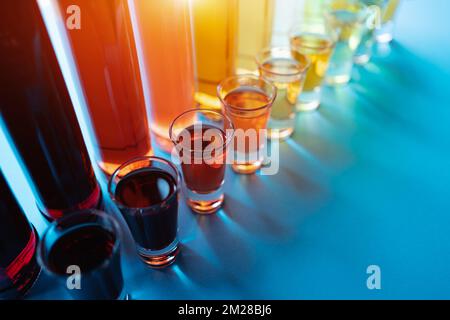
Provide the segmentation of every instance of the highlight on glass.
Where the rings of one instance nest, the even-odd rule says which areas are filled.
[[[267,127],[270,115],[271,109],[277,95],[277,88],[270,82],[260,77],[252,75],[240,75],[224,79],[219,85],[217,89],[217,93],[222,105],[224,114],[232,121],[235,131],[234,144],[234,155],[232,160],[232,167],[235,172],[243,174],[253,174],[261,168],[264,158],[263,150],[266,146],[267,134]]]
[[[292,135],[294,131],[296,106],[304,85],[306,73],[310,66],[310,61],[307,56],[294,49],[287,47],[274,47],[262,50],[256,57],[260,76],[274,85],[277,89],[277,95],[272,105],[268,128],[268,135],[270,139],[285,139]]]
[[[195,212],[203,214],[214,213],[221,207],[224,200],[223,186],[224,182],[228,147],[233,138],[234,128],[230,119],[225,115],[217,111],[202,109],[196,109],[187,111],[176,118],[173,122],[170,128],[170,137],[174,145],[174,149],[172,153],[180,163],[184,179],[185,193],[189,207]]]
[[[92,210],[74,212],[54,221],[47,229],[38,247],[38,260],[44,271],[51,277],[56,279],[59,286],[75,299],[80,300],[123,300],[128,298],[124,284],[121,263],[121,235],[120,228],[116,220],[104,212]],[[73,282],[69,281],[69,275],[74,275]]]
[[[169,161],[156,157],[141,157],[130,160],[119,167],[110,178],[108,189],[111,198],[119,209],[127,223],[135,242],[138,253],[143,261],[149,266],[157,268],[168,266],[174,262],[179,251],[178,231],[178,207],[180,184],[180,176],[176,167]]]
[[[297,111],[309,111],[317,109],[320,105],[321,87],[326,74],[328,70],[329,63],[336,43],[336,35],[335,31],[328,27],[323,21],[316,19],[304,19],[301,23],[297,23],[290,31],[290,42],[291,48],[294,54],[298,52],[308,57],[311,64],[307,72],[304,86],[297,105]]]
[[[24,296],[34,284],[41,270],[36,259],[36,252],[39,239],[37,233],[32,224],[28,221],[24,212],[13,193],[7,181],[2,168],[0,166],[0,268],[0,300],[11,299],[18,299]]]

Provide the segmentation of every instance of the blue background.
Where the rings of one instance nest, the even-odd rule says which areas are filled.
[[[322,107],[317,112],[299,114],[297,121],[297,131],[291,139],[281,145],[280,172],[274,176],[238,176],[229,170],[227,174],[226,203],[223,209],[214,216],[195,216],[183,205],[180,215],[180,236],[183,249],[176,264],[165,270],[148,270],[137,258],[126,227],[123,265],[128,290],[135,299],[230,299],[345,299],[450,298],[450,14],[450,2],[446,0],[405,0],[401,5],[397,23],[396,41],[388,48],[379,48],[375,58],[367,66],[355,68],[354,80],[349,86],[337,89],[325,88]],[[40,232],[45,228],[45,222],[37,212],[32,194],[7,144],[4,135],[0,135],[1,165],[9,172],[8,176],[27,213]],[[28,298],[35,299],[66,298],[66,293],[43,274]],[[366,268],[370,265],[380,265],[382,290],[368,290]]]

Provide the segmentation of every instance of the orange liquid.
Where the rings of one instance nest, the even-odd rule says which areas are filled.
[[[67,6],[75,4],[81,8],[81,30],[67,30],[75,60],[87,101],[89,111],[97,138],[98,144],[98,150],[101,156],[100,166],[108,174],[112,174],[119,165],[134,157],[152,155],[150,135],[135,46],[133,39],[130,17],[126,0],[59,0],[58,2],[62,16],[65,22]]]
[[[194,94],[195,90],[191,24],[189,10],[189,2],[185,0],[166,0],[162,1],[132,0],[138,31],[138,45],[142,49],[144,70],[148,83],[151,99],[151,128],[163,148],[171,151],[172,145],[169,139],[169,127],[174,119],[183,112],[194,107]]]
[[[266,107],[270,102],[270,98],[264,93],[253,88],[243,87],[230,92],[225,96],[224,100],[228,106],[225,109],[233,124],[235,130],[241,129],[245,131],[252,129],[256,130],[257,136],[256,150],[255,147],[255,143],[251,143],[247,135],[245,139],[245,148],[241,150],[237,148],[239,145],[236,140],[239,135],[235,136],[235,151],[248,153],[258,151],[264,141],[260,141],[259,136],[259,130],[266,129],[270,113],[271,107]]]

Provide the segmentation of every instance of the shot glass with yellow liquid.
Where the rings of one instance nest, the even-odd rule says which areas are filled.
[[[339,85],[346,84],[350,81],[353,67],[353,61],[355,53],[361,42],[367,21],[371,15],[372,12],[370,8],[360,0],[329,0],[325,2],[325,18],[330,27],[337,32],[337,40],[334,52],[332,56],[326,78],[326,82],[330,85]]]
[[[274,85],[277,89],[277,96],[273,103],[268,126],[268,137],[271,139],[283,139],[287,138],[294,132],[295,118],[295,110],[298,98],[303,89],[306,72],[310,66],[310,61],[307,56],[302,54],[296,50],[292,50],[288,47],[273,47],[264,49],[256,56],[256,60],[260,76]]]
[[[317,109],[320,105],[321,87],[327,72],[329,64],[334,48],[336,40],[336,33],[320,20],[306,20],[291,29],[290,34],[290,43],[292,52],[294,56],[298,55],[297,60],[301,61],[304,54],[310,59],[310,66],[307,72],[303,89],[296,107],[297,111],[309,111]]]

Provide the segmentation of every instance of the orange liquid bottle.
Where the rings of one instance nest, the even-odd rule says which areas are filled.
[[[189,0],[166,0],[162,1],[150,0],[130,0],[130,7],[132,15],[135,20],[135,36],[142,64],[141,68],[143,76],[144,84],[148,88],[150,100],[151,118],[151,128],[159,145],[166,150],[172,150],[172,144],[169,138],[169,127],[173,120],[181,113],[194,107],[195,84],[194,79],[193,44],[189,4]]]
[[[86,97],[88,109],[97,138],[98,152],[101,157],[99,165],[109,176],[121,164],[134,157],[151,155],[152,151],[150,139],[150,132],[142,87],[136,50],[133,38],[131,22],[128,7],[126,0],[57,0],[64,22],[67,17],[66,10],[71,5],[76,5],[80,8],[81,16],[81,28],[71,30],[66,28],[75,62]]]

